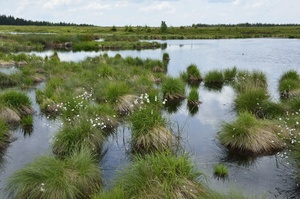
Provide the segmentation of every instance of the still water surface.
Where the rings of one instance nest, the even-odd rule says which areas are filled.
[[[197,115],[191,116],[184,100],[177,112],[170,114],[171,122],[183,129],[181,133],[183,147],[195,161],[197,165],[208,177],[208,184],[211,188],[223,192],[231,188],[241,191],[246,194],[266,194],[268,198],[287,198],[300,196],[293,191],[296,186],[293,177],[292,169],[287,151],[271,156],[260,157],[255,159],[243,161],[227,154],[218,143],[216,136],[222,122],[234,121],[236,114],[233,109],[234,90],[229,86],[225,86],[219,91],[209,91],[202,84],[199,89],[201,104]],[[128,56],[144,58],[161,59],[164,52],[169,53],[171,59],[168,66],[168,75],[178,76],[180,71],[184,71],[189,64],[193,63],[197,65],[202,74],[214,69],[223,69],[235,66],[239,69],[260,70],[264,72],[268,78],[269,92],[274,100],[278,100],[277,86],[279,77],[286,71],[292,69],[300,71],[300,40],[296,39],[234,39],[230,40],[167,40],[167,49],[147,50],[104,51],[94,52],[58,52],[61,61],[71,61],[78,62],[87,58],[106,53],[111,57],[119,53],[124,57]],[[34,130],[31,136],[24,136],[19,132],[13,133],[18,139],[10,145],[3,156],[0,167],[0,186],[3,187],[8,176],[17,169],[32,161],[37,156],[51,153],[50,144],[51,137],[58,129],[59,124],[37,114],[35,117]],[[119,170],[130,161],[127,155],[128,143],[130,139],[130,132],[125,126],[121,126],[115,135],[110,138],[106,145],[107,152],[99,165],[102,167],[107,186],[110,186],[110,182],[117,170]],[[221,162],[229,167],[229,178],[224,181],[213,178],[213,165]],[[40,56],[51,56],[54,51],[31,52]],[[34,91],[29,91],[29,95],[34,99]],[[37,110],[39,106],[35,105]]]

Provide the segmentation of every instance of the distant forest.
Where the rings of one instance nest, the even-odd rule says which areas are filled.
[[[16,18],[12,16],[0,15],[0,25],[9,25],[24,26],[28,25],[43,26],[93,26],[95,25],[88,24],[84,24],[66,23],[64,22],[54,23],[46,21],[36,21],[28,20],[20,18]],[[197,24],[192,24],[192,27],[215,27],[219,26],[228,27],[263,27],[282,26],[299,26],[299,24],[279,24],[259,23],[249,23],[229,24],[207,24],[199,23]]]
[[[92,25],[86,24],[82,24],[66,23],[64,22],[54,23],[46,21],[37,21],[27,20],[20,18],[16,18],[12,16],[0,15],[0,25],[14,25],[19,26],[17,25],[23,26],[27,25],[42,26],[94,26]]]
[[[209,25],[211,24],[204,24],[201,23],[197,24],[193,24],[192,27],[214,27],[218,26],[233,27],[264,27],[281,26],[299,26],[299,24],[277,24],[261,23],[247,23],[231,24],[215,24]]]

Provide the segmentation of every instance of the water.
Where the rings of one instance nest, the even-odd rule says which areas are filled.
[[[36,158],[42,155],[51,155],[51,139],[53,135],[58,129],[60,125],[58,121],[49,120],[41,113],[38,105],[35,100],[35,91],[30,89],[27,93],[33,103],[33,107],[36,112],[34,115],[34,125],[33,130],[30,135],[24,134],[23,129],[19,128],[13,132],[14,142],[10,143],[8,148],[4,152],[4,154],[1,154],[0,165],[0,196],[4,196],[4,190],[6,182],[10,175],[16,171],[16,170],[20,169],[26,165],[31,162]],[[39,87],[43,85],[42,83]]]
[[[254,159],[247,159],[243,161],[227,154],[217,141],[216,137],[221,123],[235,120],[236,114],[233,110],[233,100],[236,94],[230,86],[224,86],[221,91],[209,91],[201,85],[199,89],[201,105],[197,114],[193,116],[190,115],[185,100],[176,112],[169,115],[174,126],[182,129],[182,146],[191,156],[198,166],[209,178],[208,184],[211,188],[223,192],[231,188],[250,194],[260,194],[264,193],[270,198],[286,198],[295,196],[294,191],[294,181],[291,164],[287,151],[271,156],[258,157]],[[239,69],[260,70],[266,74],[269,87],[269,92],[274,100],[278,100],[278,78],[286,71],[292,69],[300,72],[300,40],[296,39],[234,39],[230,40],[178,40],[162,41],[168,43],[167,49],[147,50],[104,51],[94,52],[58,52],[61,61],[79,61],[106,53],[111,57],[119,53],[123,57],[130,56],[144,58],[161,59],[164,52],[169,53],[171,59],[168,68],[168,75],[178,76],[180,71],[185,71],[186,67],[192,63],[198,66],[202,74],[214,69],[223,69],[235,66]],[[32,160],[32,157],[40,154],[49,153],[49,142],[53,129],[49,130],[36,130],[30,138],[19,136],[19,139],[11,144],[4,157],[4,164],[0,178],[2,184],[10,171],[21,167]],[[108,150],[98,167],[102,167],[107,186],[109,187],[111,179],[115,176],[116,170],[120,170],[130,162],[128,155],[129,130],[123,126],[117,129],[116,135],[110,137],[104,148]],[[224,181],[213,178],[213,165],[221,162],[229,167],[229,178]],[[46,128],[43,124],[51,121],[36,118],[37,120],[35,129]],[[32,54],[43,56],[52,56],[53,50],[45,52],[32,52]],[[24,152],[20,153],[20,148],[29,147],[28,153]],[[31,148],[31,142],[35,143]]]

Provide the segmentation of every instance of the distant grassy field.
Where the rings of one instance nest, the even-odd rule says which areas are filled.
[[[0,32],[4,33],[11,32],[36,33],[49,33],[66,34],[70,35],[75,34],[75,35],[82,34],[96,35],[102,37],[113,36],[125,36],[143,38],[160,38],[164,39],[178,38],[182,39],[186,38],[199,39],[207,39],[230,38],[241,38],[264,37],[273,37],[296,38],[300,38],[300,26],[290,26],[286,25],[282,26],[253,26],[249,27],[235,26],[223,26],[219,26],[205,27],[187,27],[183,26],[179,27],[169,27],[165,33],[161,33],[160,27],[137,26],[111,27],[106,27],[90,26],[86,27],[80,26],[0,26]]]

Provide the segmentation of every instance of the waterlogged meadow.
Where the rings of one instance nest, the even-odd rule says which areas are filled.
[[[300,80],[298,71],[286,69],[277,80],[276,89],[279,99],[274,99],[270,93],[267,76],[263,71],[241,69],[234,67],[204,70],[198,65],[192,62],[188,64],[176,75],[169,75],[173,54],[164,53],[157,59],[141,58],[117,54],[110,56],[105,53],[76,62],[61,61],[59,53],[54,53],[49,56],[41,57],[23,54],[2,54],[0,60],[13,63],[24,62],[22,66],[13,65],[18,69],[11,73],[0,73],[1,90],[0,95],[0,148],[5,160],[5,152],[15,145],[14,134],[19,133],[14,129],[23,129],[24,136],[33,131],[35,136],[44,133],[35,130],[36,114],[45,118],[48,123],[54,122],[57,126],[49,137],[48,149],[12,172],[5,180],[5,187],[1,193],[4,197],[17,198],[196,198],[275,198],[279,196],[298,197],[297,186],[300,180],[299,165],[300,102]],[[295,185],[296,189],[286,190],[281,194],[258,190],[237,191],[240,187],[233,180],[238,175],[238,182],[249,183],[246,173],[254,169],[256,161],[275,156],[283,169],[281,179],[285,181],[287,175],[292,176],[288,185]],[[220,118],[208,117],[203,119],[206,123],[196,131],[188,125],[198,124],[197,117],[204,111],[213,115],[212,110],[205,109],[205,105],[219,98],[226,97],[230,93],[230,107],[220,109],[221,114],[229,114]],[[217,156],[214,162],[198,158],[202,156]],[[217,121],[211,130],[210,120]],[[212,155],[208,147],[216,149]],[[188,117],[184,117],[183,111],[188,111]],[[194,151],[202,146],[203,150]],[[208,136],[205,130],[212,134]]]

